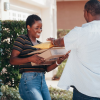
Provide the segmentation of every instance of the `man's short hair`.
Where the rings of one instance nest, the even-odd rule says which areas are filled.
[[[97,0],[89,0],[85,5],[84,9],[88,12],[93,16],[98,15],[100,15],[100,2]]]

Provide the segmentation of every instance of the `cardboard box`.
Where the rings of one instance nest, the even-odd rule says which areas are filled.
[[[38,50],[35,52],[29,53],[29,55],[32,54],[41,53],[37,56],[43,57],[46,61],[42,64],[40,65],[50,65],[54,63],[58,58],[59,57],[60,57],[66,54],[67,52],[64,47],[55,47],[48,49]],[[31,62],[32,66],[37,65],[35,63]]]

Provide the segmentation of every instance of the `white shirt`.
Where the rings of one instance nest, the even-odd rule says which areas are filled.
[[[63,89],[68,90],[71,85],[75,86],[78,91],[86,95],[94,97],[99,97],[100,99],[100,20],[98,21],[95,20],[95,21],[90,22],[82,25],[82,27],[76,27],[72,30],[64,37],[64,41],[65,47],[67,51],[71,50],[71,52],[68,59],[65,67],[59,82],[58,85],[59,87]]]

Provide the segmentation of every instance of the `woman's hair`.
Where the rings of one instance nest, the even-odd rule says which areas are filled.
[[[30,15],[29,15],[26,20],[26,29],[28,24],[30,27],[36,22],[34,21],[37,21],[41,20],[42,21],[40,17],[34,14]]]
[[[100,2],[97,0],[89,0],[85,5],[84,9],[88,12],[91,13],[92,16],[99,15],[100,13]]]

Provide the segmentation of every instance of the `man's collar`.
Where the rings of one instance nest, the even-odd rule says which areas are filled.
[[[95,24],[100,23],[100,20],[93,20],[93,21],[83,24],[82,27],[86,26],[90,24]]]

